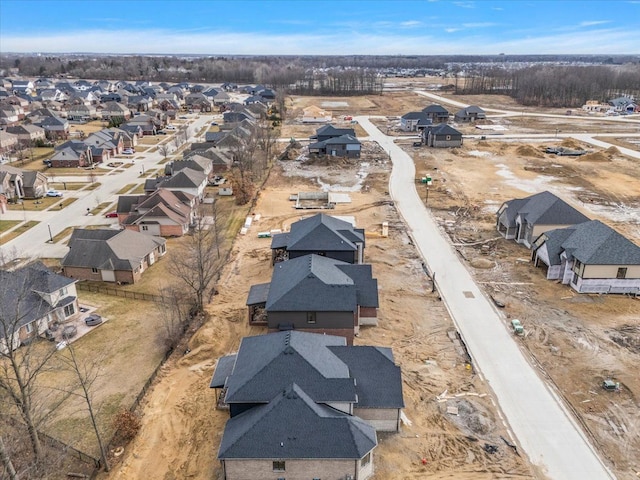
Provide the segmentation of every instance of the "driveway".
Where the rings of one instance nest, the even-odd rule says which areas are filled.
[[[391,156],[393,167],[390,183],[390,193],[413,238],[414,242],[430,271],[435,273],[438,290],[467,346],[475,366],[485,378],[497,397],[499,406],[518,442],[533,464],[550,478],[560,480],[600,480],[615,478],[602,462],[577,424],[558,397],[537,374],[534,367],[526,360],[503,319],[475,283],[422,201],[416,189],[414,164],[410,156],[393,143],[393,138],[383,134],[365,117],[355,117],[361,126],[367,131],[371,139],[377,141]]]
[[[130,163],[133,159],[134,165],[121,172],[111,172],[107,174],[96,176],[96,181],[101,184],[97,189],[89,191],[66,191],[63,199],[73,197],[78,199],[61,210],[57,211],[51,208],[42,212],[18,212],[29,220],[34,220],[40,222],[20,236],[0,246],[0,258],[7,260],[14,258],[62,258],[67,252],[69,248],[64,245],[48,243],[50,235],[54,237],[69,226],[84,227],[90,225],[116,223],[112,220],[99,216],[87,216],[87,209],[93,209],[102,202],[117,202],[117,193],[124,185],[142,183],[143,179],[139,178],[143,171],[148,171],[159,167],[160,163],[163,159],[162,155],[158,151],[151,153],[138,153],[132,157],[119,157],[115,160]],[[192,136],[188,141],[193,141],[200,129],[212,121],[213,115],[203,115],[189,122]],[[172,137],[163,140],[174,149]],[[10,218],[3,215],[4,220]]]

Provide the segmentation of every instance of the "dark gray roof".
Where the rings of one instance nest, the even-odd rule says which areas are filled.
[[[358,139],[351,135],[346,134],[337,137],[333,137],[324,141],[319,143],[326,145],[348,145],[352,144],[356,145],[360,145],[362,143]]]
[[[448,116],[449,112],[442,106],[437,104],[433,104],[424,108],[422,111],[426,113],[447,114]]]
[[[529,224],[536,225],[571,225],[589,221],[589,218],[550,192],[546,191],[522,199],[518,199],[507,202],[507,216],[510,226],[515,226],[515,220],[518,215]]]
[[[350,264],[320,255],[306,255],[278,263],[274,267],[266,307],[267,312],[322,311],[356,312],[358,305],[358,291],[359,285],[346,273],[337,266]],[[367,285],[362,287],[371,287]]]
[[[82,229],[75,229],[69,241],[69,251],[60,263],[64,266],[104,269],[105,270],[125,270],[130,271],[138,267],[145,257],[159,246],[166,243],[165,239],[127,230],[118,230],[98,229],[94,230]]]
[[[346,347],[330,347],[328,348],[348,366],[352,376],[356,379],[356,391],[358,395],[357,408],[404,408],[402,385],[401,370],[394,362],[393,354],[390,348],[370,346],[348,346]]]
[[[412,120],[416,119],[421,120],[421,119],[426,121],[430,120],[424,111],[415,111],[413,112],[409,112],[403,115],[401,118],[407,120]]]
[[[271,249],[283,248],[287,247],[289,240],[289,234],[290,233],[286,232],[285,233],[275,234],[272,236],[271,245]]]
[[[350,376],[348,367],[326,347],[346,345],[346,339],[342,337],[293,331],[287,331],[252,337],[244,337],[241,343],[233,370],[226,383],[228,389],[225,399],[226,403],[267,403],[287,386],[294,382],[298,384],[317,402],[356,402],[355,382]]]
[[[264,303],[266,303],[270,287],[270,283],[264,283],[251,286],[247,300],[246,305],[254,305]]]
[[[194,170],[190,168],[183,168],[170,177],[166,179],[158,186],[164,188],[196,188],[203,184],[207,176],[201,171]]]
[[[53,293],[76,282],[76,280],[67,278],[51,271],[40,262],[38,262],[14,271],[0,270],[0,337],[5,337],[14,333],[22,326],[42,318],[59,306],[61,301],[63,306],[67,299],[76,297],[63,297],[59,300],[58,305],[50,305],[41,294],[48,294]]]
[[[571,227],[572,232],[561,244],[562,250],[566,251],[569,257],[572,256],[585,265],[640,265],[640,248],[629,240],[608,226],[597,220],[593,220]],[[553,248],[558,241],[556,238],[564,233],[554,230],[545,234],[550,238],[554,238],[554,243],[550,244]]]
[[[349,276],[353,280],[357,290],[357,302],[359,306],[366,307],[379,307],[377,279],[373,278],[372,273],[372,266],[368,264],[346,264],[338,264],[337,267]]]
[[[210,388],[222,388],[225,384],[228,377],[231,373],[233,369],[237,357],[234,353],[234,355],[230,355],[219,358],[215,369],[214,374],[210,383]]]
[[[299,221],[292,224],[287,249],[291,251],[356,251],[357,249],[355,242],[365,243],[365,237],[363,229],[355,229],[350,223],[325,214],[318,214],[311,217]]]
[[[426,129],[434,135],[457,135],[462,136],[462,133],[454,128],[447,124],[441,124],[431,127],[431,126]]]
[[[561,265],[561,260],[560,256],[563,250],[562,244],[574,231],[573,227],[567,227],[565,228],[560,228],[545,232],[539,237],[545,239],[544,242],[549,258],[550,265]]]
[[[377,445],[375,429],[359,418],[345,414],[327,406],[319,405],[298,385],[291,383],[282,388],[270,401],[267,405],[256,407],[230,419],[226,424],[218,455],[219,459],[261,458],[270,459],[361,459]]]
[[[351,128],[337,128],[330,124],[321,127],[316,130],[316,136],[325,136],[336,137],[344,135],[348,135],[355,136],[355,130]]]

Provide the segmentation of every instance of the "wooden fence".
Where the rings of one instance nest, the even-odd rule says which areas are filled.
[[[131,299],[156,302],[167,302],[170,300],[162,296],[128,290],[120,289],[103,285],[88,284],[83,282],[78,282],[75,287],[81,291],[86,291],[94,293],[97,293]]]

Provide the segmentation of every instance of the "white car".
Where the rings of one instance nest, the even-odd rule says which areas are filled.
[[[129,148],[125,149],[124,149],[122,153],[126,155],[131,155],[135,153],[135,151],[133,149]]]
[[[51,189],[46,192],[46,196],[49,197],[62,197],[63,195],[63,193],[59,191],[52,189]]]
[[[167,125],[165,128],[165,130],[176,130],[177,128],[173,125]]]

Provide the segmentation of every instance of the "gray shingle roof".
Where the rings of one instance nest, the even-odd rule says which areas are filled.
[[[433,104],[424,108],[422,111],[426,113],[431,113],[431,114],[435,113],[446,114],[450,113],[442,106],[437,104]]]
[[[356,390],[358,397],[357,408],[404,408],[402,385],[401,370],[394,362],[392,350],[388,348],[371,346],[346,346],[344,347],[330,347],[328,348],[348,366],[352,376],[356,379]]]
[[[238,355],[229,355],[219,358],[214,373],[214,374],[210,383],[210,388],[222,388],[225,384],[228,377],[232,372],[237,356]]]
[[[246,305],[255,305],[257,304],[266,303],[271,283],[264,283],[262,284],[258,284],[251,286],[247,300]]]
[[[359,285],[346,273],[338,266],[351,264],[330,258],[316,255],[307,255],[277,263],[274,268],[266,306],[267,312],[276,311],[290,312],[295,311],[356,311],[358,304],[358,288],[370,288],[370,285]]]
[[[507,218],[509,222],[509,226],[515,226],[515,220],[518,215],[522,217],[528,223],[534,225],[571,225],[589,221],[589,218],[550,192],[546,191],[521,199],[516,199],[506,202],[507,206]]]
[[[350,376],[348,367],[326,347],[346,345],[346,339],[342,337],[293,331],[243,338],[232,373],[227,380],[227,393],[225,399],[226,403],[267,403],[287,386],[294,382],[298,384],[317,402],[356,402],[356,395],[354,381]]]
[[[375,429],[359,418],[345,414],[329,407],[316,404],[304,390],[293,382],[280,390],[267,405],[256,407],[230,419],[226,424],[218,455],[219,459],[261,458],[274,459],[361,459],[377,445]]]
[[[625,237],[598,220],[593,220],[571,227],[571,233],[561,243],[561,249],[565,251],[585,265],[640,265],[640,248]],[[547,237],[553,239],[547,249],[554,248],[553,255],[557,254],[557,244],[564,233],[554,230],[546,233]],[[549,251],[550,257],[553,252]]]
[[[158,246],[166,243],[165,239],[127,230],[116,230],[98,229],[94,230],[80,229],[74,229],[69,244],[70,250],[61,262],[62,266],[67,266],[113,270],[125,270],[130,271],[136,268],[148,254],[155,250]]]
[[[61,305],[50,305],[40,294],[51,294],[76,282],[75,280],[56,274],[44,266],[40,261],[17,270],[13,271],[0,270],[0,337],[4,337],[15,332],[22,326],[41,318],[59,306],[64,304],[69,297],[60,298]]]
[[[365,243],[365,237],[363,229],[355,229],[350,223],[325,214],[318,214],[311,217],[296,222],[291,225],[291,230],[288,241],[287,249],[291,251],[356,251],[357,249],[355,242]]]

